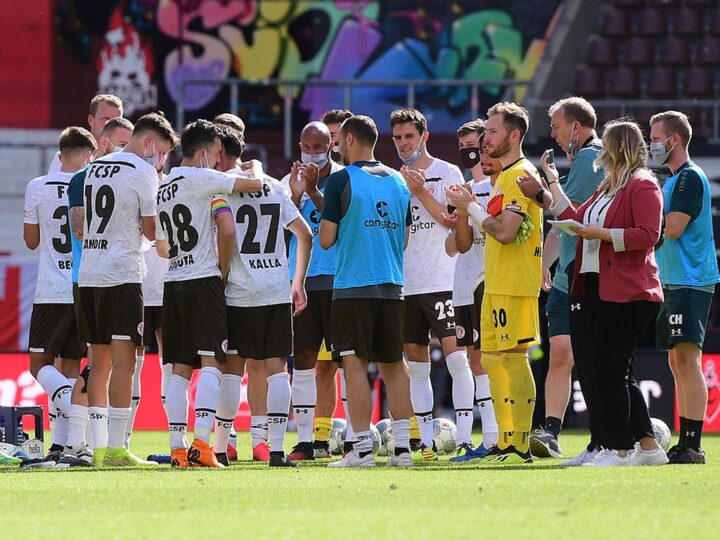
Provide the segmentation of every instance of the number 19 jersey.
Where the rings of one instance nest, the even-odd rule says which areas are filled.
[[[85,221],[84,225],[83,246],[78,277],[79,287],[109,287],[129,283],[141,283],[145,272],[145,267],[141,251],[142,235],[140,218],[156,216],[157,170],[133,153],[119,152],[98,159],[88,166],[84,186]]]
[[[211,206],[212,199],[215,194],[230,194],[233,190],[235,178],[224,173],[205,168],[180,166],[172,169],[160,185],[157,197],[158,220],[156,238],[160,240],[167,240],[170,246],[169,266],[164,282],[181,281],[210,277],[221,276],[216,249],[215,230]]]
[[[72,286],[72,270],[71,237],[68,213],[68,197],[67,193],[72,173],[57,172],[30,181],[26,187],[24,223],[38,225],[40,230],[40,257],[34,303],[41,304],[57,303],[68,304],[73,303]]]

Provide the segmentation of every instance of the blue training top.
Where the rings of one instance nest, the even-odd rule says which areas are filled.
[[[85,166],[76,173],[71,179],[68,194],[68,208],[79,207],[84,206],[84,195],[83,195],[87,166]],[[82,250],[82,242],[76,238],[72,230],[72,225],[70,222],[71,235],[72,263],[72,280],[73,284],[78,284],[78,274]]]

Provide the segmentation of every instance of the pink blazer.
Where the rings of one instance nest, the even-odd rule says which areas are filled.
[[[603,301],[623,303],[642,300],[654,302],[663,302],[663,294],[654,249],[661,235],[663,204],[662,192],[656,180],[647,170],[636,172],[635,176],[616,194],[608,210],[604,227],[611,229],[613,242],[601,241],[599,256],[599,295]],[[582,239],[577,244],[572,289],[569,296],[582,297],[585,293],[585,277],[579,273],[582,262]],[[560,219],[574,219],[582,223],[587,209],[600,194],[599,189],[586,202],[576,209],[570,206],[561,212]]]

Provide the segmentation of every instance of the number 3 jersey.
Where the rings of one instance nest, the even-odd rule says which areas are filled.
[[[181,281],[210,277],[221,276],[216,250],[215,229],[211,206],[214,194],[231,194],[235,183],[235,177],[211,169],[181,166],[172,169],[160,185],[157,197],[158,220],[156,238],[160,240],[167,240],[170,246],[169,265],[164,282]]]
[[[145,266],[141,252],[142,236],[140,217],[154,217],[156,213],[157,170],[133,153],[120,152],[107,155],[95,161],[88,166],[85,178],[84,191],[85,216],[82,252],[78,277],[79,287],[109,287],[129,283],[141,283],[145,272]]]
[[[72,285],[72,262],[70,230],[68,212],[68,197],[67,192],[72,173],[55,172],[46,176],[33,179],[28,183],[25,196],[24,223],[40,226],[40,257],[34,303],[41,304],[73,304]]]
[[[300,212],[277,180],[266,177],[261,190],[255,193],[238,193],[224,197],[216,196],[213,201],[213,206],[217,212],[225,205],[232,213],[236,226],[236,240],[238,249],[234,255],[225,292],[227,305],[238,307],[252,307],[291,303],[291,290],[284,234],[284,229],[301,216]]]

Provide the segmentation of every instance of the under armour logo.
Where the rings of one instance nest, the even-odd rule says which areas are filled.
[[[577,304],[571,304],[570,306],[570,310],[572,311],[576,311],[581,309],[581,304],[579,303],[575,303]]]
[[[500,336],[500,340],[503,341],[508,341],[509,339],[509,334],[503,334]]]
[[[470,413],[466,411],[457,411],[456,414],[456,416],[461,417],[466,417],[470,416]]]
[[[294,410],[296,414],[300,414],[300,413],[304,414],[308,414],[309,413],[309,409],[307,408],[302,409],[296,408]]]
[[[682,336],[682,329],[671,329],[671,336]]]
[[[695,437],[695,431],[686,431],[686,435],[690,437]]]

